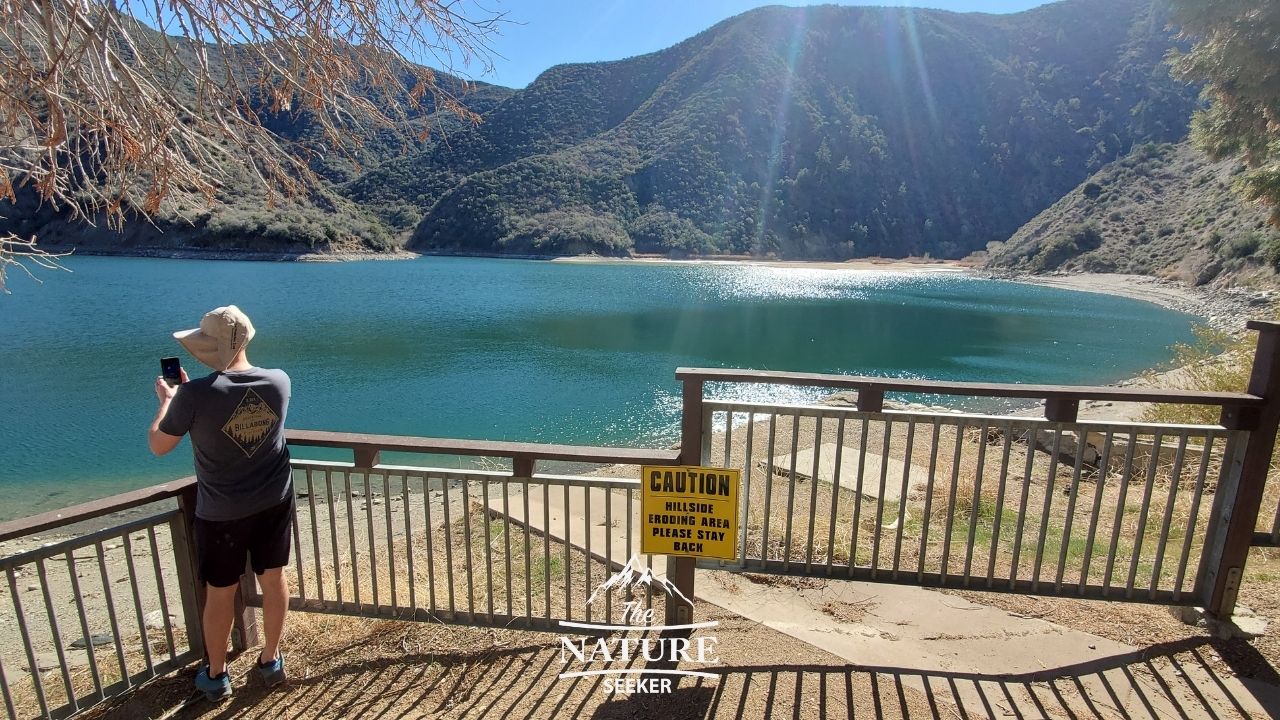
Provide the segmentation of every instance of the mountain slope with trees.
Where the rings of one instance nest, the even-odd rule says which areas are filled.
[[[1173,142],[1184,138],[1197,91],[1170,77],[1163,58],[1174,45],[1163,0],[1065,0],[1021,13],[1002,15],[865,7],[762,8],[734,17],[666,50],[622,61],[554,66],[521,92],[479,84],[462,99],[483,120],[475,126],[429,108],[410,123],[435,123],[446,137],[410,149],[377,132],[361,139],[358,158],[321,156],[311,165],[325,181],[312,197],[273,205],[250,183],[226,183],[213,205],[169,206],[154,222],[130,222],[125,234],[85,226],[21,197],[17,208],[0,205],[0,228],[66,245],[199,247],[272,251],[391,249],[510,254],[732,254],[833,259],[875,255],[960,257],[1008,236],[1101,167],[1144,142]],[[266,124],[295,146],[323,150],[307,118],[283,112]]]
[[[1022,227],[1007,242],[991,244],[987,262],[988,268],[1021,272],[1070,271],[1117,272],[1157,276],[1197,284],[1255,280],[1274,285],[1280,262],[1280,230],[1268,223],[1268,209],[1239,195],[1233,188],[1248,170],[1235,159],[1212,161],[1188,142],[1141,146],[1124,158],[1109,164]]]
[[[325,120],[307,109],[273,111],[271,98],[256,94],[248,107],[287,153],[302,158],[316,180],[307,194],[268,197],[268,184],[253,176],[251,167],[231,165],[218,168],[219,181],[210,203],[190,193],[174,193],[149,214],[141,212],[139,197],[121,196],[123,227],[113,227],[105,209],[85,219],[76,217],[70,203],[41,202],[34,186],[15,185],[12,203],[0,192],[0,236],[37,237],[41,247],[136,252],[155,250],[190,250],[247,251],[267,253],[382,252],[398,249],[403,243],[382,220],[338,192],[339,186],[404,153],[415,152],[467,129],[472,123],[463,113],[481,116],[506,100],[514,90],[432,71],[436,90],[414,104],[408,96],[421,69],[392,61],[395,82],[390,92],[357,83],[357,88],[375,111],[403,120],[395,130],[370,123],[350,122],[345,128],[345,147],[336,148],[325,138]],[[253,57],[233,58],[244,46],[222,49],[209,43],[202,48],[206,62],[218,72],[225,68],[245,77],[245,85],[253,86]],[[184,38],[170,37],[178,63],[196,65],[200,45]],[[165,41],[154,29],[126,20],[138,43],[160,46]],[[177,83],[183,104],[196,108],[195,88]],[[457,99],[463,114],[443,106],[437,98]]]
[[[620,61],[555,67],[489,113],[482,124],[424,152],[386,164],[347,185],[346,196],[378,211],[391,226],[420,214],[409,243],[413,249],[525,254],[742,253],[797,258],[920,255],[955,257],[1005,238],[1100,167],[1147,141],[1176,141],[1185,135],[1196,91],[1169,76],[1162,59],[1173,43],[1162,3],[1145,0],[1068,0],[1004,16],[861,7],[762,8],[731,19],[665,51]]]

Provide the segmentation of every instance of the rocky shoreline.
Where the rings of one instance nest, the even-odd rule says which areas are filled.
[[[1272,308],[1280,299],[1280,292],[1243,287],[1220,287],[1193,286],[1149,276],[1099,273],[1077,273],[1017,274],[974,271],[978,275],[995,279],[1128,297],[1149,302],[1177,311],[1200,316],[1211,327],[1233,333],[1243,332],[1246,321],[1253,319],[1269,319],[1273,314]]]
[[[190,248],[141,247],[124,249],[93,247],[80,247],[72,248],[41,244],[41,249],[53,254],[124,257],[233,261],[298,262],[337,262],[379,260],[407,260],[422,257],[418,253],[402,250],[384,252],[366,251],[344,251],[327,253],[313,252],[268,252],[241,250],[209,250]]]

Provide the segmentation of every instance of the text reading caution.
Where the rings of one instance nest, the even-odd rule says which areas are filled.
[[[738,528],[738,494],[740,470],[691,466],[643,466],[642,471],[642,539],[641,548],[643,553],[701,557],[735,560]]]

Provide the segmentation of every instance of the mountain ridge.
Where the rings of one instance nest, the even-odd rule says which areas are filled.
[[[1280,263],[1280,229],[1269,224],[1267,210],[1236,193],[1232,186],[1244,167],[1235,159],[1212,161],[1186,141],[1177,144],[1141,145],[1124,157],[1106,165],[1014,233],[1007,241],[990,245],[985,263],[988,269],[1032,274],[1054,271],[1112,272],[1153,276],[1194,285],[1275,284]]]
[[[360,249],[533,255],[661,253],[674,256],[729,254],[818,259],[919,255],[959,257],[1010,235],[1100,167],[1143,142],[1181,139],[1196,92],[1169,77],[1161,59],[1173,43],[1161,0],[1066,0],[1010,15],[849,6],[763,7],[732,17],[664,50],[619,60],[554,66],[521,91],[485,86],[473,98],[483,121],[477,126],[451,125],[446,139],[405,154],[386,152],[361,169],[338,161],[321,168],[328,182],[315,197],[271,209],[257,198],[225,194],[216,209],[189,208],[194,225],[170,217],[159,222],[174,247],[349,250]],[[18,226],[66,244],[81,234],[47,210],[23,209]],[[136,221],[115,244],[142,247],[158,235]],[[112,244],[110,231],[94,232],[87,244]]]

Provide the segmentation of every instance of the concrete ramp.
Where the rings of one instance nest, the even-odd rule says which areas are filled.
[[[799,478],[835,484],[860,493],[864,497],[885,502],[897,502],[901,496],[904,474],[907,479],[908,494],[927,485],[927,469],[867,451],[860,459],[857,448],[845,447],[842,452],[838,480],[835,473],[836,443],[824,443],[820,449],[817,468],[815,472],[813,449],[808,449],[795,454],[795,475]],[[774,455],[773,462],[774,472],[784,476],[791,475],[792,454]],[[767,464],[762,462],[759,467],[766,468]],[[861,487],[858,481],[861,469]],[[883,472],[884,484],[880,486]]]

